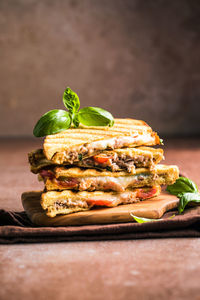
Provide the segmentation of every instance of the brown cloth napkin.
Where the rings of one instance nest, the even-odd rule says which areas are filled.
[[[127,223],[123,223],[103,225],[89,225],[77,226],[55,227],[39,227],[31,223],[25,212],[15,212],[0,210],[0,244],[25,243],[50,242],[79,241],[115,240],[122,239],[132,239],[155,238],[187,237],[200,237],[200,207],[193,208],[187,209],[183,215],[178,215],[177,211],[172,211],[165,214],[161,220],[140,224],[135,222]],[[172,218],[169,217],[176,213],[176,216]]]

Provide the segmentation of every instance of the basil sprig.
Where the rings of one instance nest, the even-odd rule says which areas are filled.
[[[80,106],[79,96],[68,87],[64,90],[63,98],[63,102],[64,106],[68,109],[68,111],[62,110],[52,110],[44,114],[39,120],[36,124],[33,131],[34,136],[38,137],[42,137],[47,135],[54,134],[67,129],[71,127],[72,123],[76,129],[80,123],[87,126],[114,126],[114,119],[111,113],[101,108],[95,107],[86,107],[79,110]]]
[[[191,180],[189,178],[183,177],[179,177],[173,185],[168,185],[167,187],[167,191],[172,194],[176,196],[180,199],[178,207],[179,214],[181,214],[184,210],[186,206],[190,203],[191,204],[200,204],[200,193],[199,193],[197,185]]]

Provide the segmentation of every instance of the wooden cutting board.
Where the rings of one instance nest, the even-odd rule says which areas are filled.
[[[40,198],[41,192],[27,192],[22,194],[22,203],[25,210],[28,216],[33,223],[37,225],[44,226],[60,226],[75,225],[98,224],[103,224],[118,223],[134,221],[130,214],[131,213],[137,216],[155,219],[161,218],[165,212],[174,208],[178,206],[179,199],[176,197],[164,191],[157,197],[153,198],[143,201],[137,203],[125,205],[120,205],[116,207],[112,208],[102,208],[94,209],[87,211],[75,213],[68,215],[59,215],[53,218],[48,217],[43,210],[40,204]]]

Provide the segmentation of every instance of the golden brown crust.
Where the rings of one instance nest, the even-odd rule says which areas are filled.
[[[159,138],[157,133],[153,132],[150,126],[147,125],[144,121],[131,119],[115,119],[115,123],[113,127],[91,127],[81,126],[78,128],[72,128],[53,135],[49,135],[45,138],[43,147],[45,155],[47,159],[52,160],[57,163],[62,163],[66,161],[70,160],[67,153],[75,151],[80,151],[80,147],[82,146],[91,148],[91,144],[95,142],[101,141],[112,140],[111,143],[120,137],[133,137],[134,139],[127,143],[126,147],[145,145],[153,145],[160,144]],[[90,156],[95,154],[99,151],[108,149],[109,145],[105,145],[101,148],[99,145],[95,145],[91,151]],[[122,148],[117,146],[113,148]],[[87,156],[87,153],[83,155]]]

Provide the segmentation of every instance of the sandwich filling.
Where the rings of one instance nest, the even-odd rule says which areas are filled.
[[[89,143],[84,144],[80,146],[74,147],[74,149],[64,149],[66,150],[56,152],[51,159],[54,163],[58,164],[62,164],[66,162],[70,163],[68,164],[73,164],[74,162],[79,160],[80,156],[80,155],[85,158],[85,157],[89,157],[101,151],[106,150],[110,150],[129,147],[133,147],[143,145],[154,145],[155,143],[155,136],[148,133],[140,134],[140,135],[136,133],[135,135],[131,136],[122,136],[110,139],[101,140]]]
[[[84,159],[80,153],[78,157],[80,161],[74,162],[74,165],[86,168],[106,169],[112,172],[123,170],[129,173],[135,173],[135,168],[145,167],[153,170],[154,166],[159,162],[160,162],[163,157],[163,153],[162,149],[156,149],[144,147],[138,147],[140,148],[119,149],[112,151],[106,151]],[[30,153],[29,154],[29,162],[31,166],[31,172],[36,173],[44,168],[57,166],[53,161],[47,160],[44,154],[42,149],[39,149]]]
[[[146,170],[142,168],[143,172],[136,174],[129,175],[123,176],[112,176],[112,173],[107,172],[110,176],[101,176],[100,172],[97,171],[97,175],[99,174],[100,176],[89,176],[83,173],[85,172],[80,169],[77,169],[77,174],[82,172],[83,176],[79,176],[73,177],[74,176],[69,176],[70,174],[73,175],[73,169],[70,173],[70,169],[68,172],[68,175],[64,176],[65,170],[59,168],[57,173],[47,170],[41,170],[39,176],[44,180],[45,184],[46,190],[65,190],[70,189],[78,191],[109,191],[124,192],[128,188],[157,185],[162,185],[173,184],[178,177],[178,170],[172,166],[171,168],[161,170],[159,169],[153,173]],[[76,171],[74,173],[76,176]]]
[[[81,160],[83,161],[78,164],[79,165],[83,167],[100,168],[98,169],[104,168],[108,170],[113,172],[121,170],[125,170],[129,173],[134,173],[136,167],[140,167],[142,166],[146,167],[150,167],[154,165],[153,159],[150,157],[146,157],[143,155],[139,155],[134,157],[128,156],[125,154],[121,156],[120,156],[115,152],[111,152],[111,154],[108,152],[105,153],[101,153],[91,157]]]

